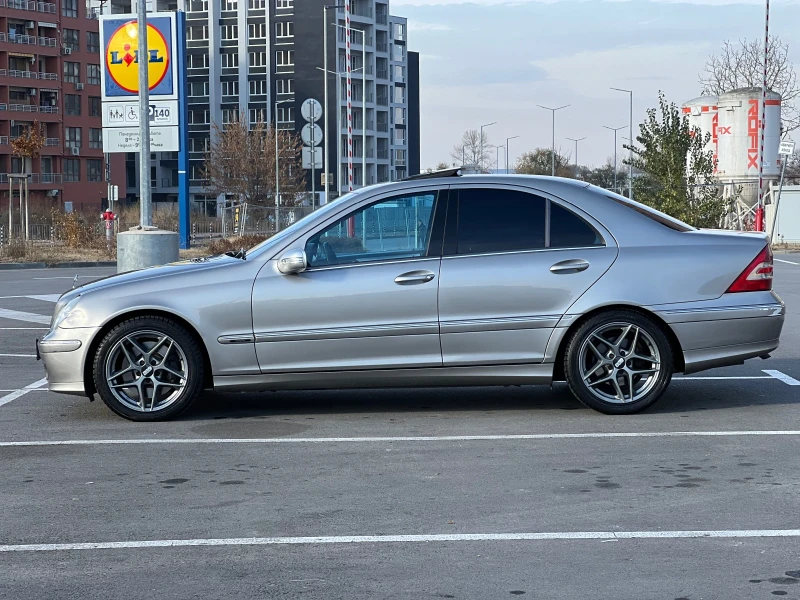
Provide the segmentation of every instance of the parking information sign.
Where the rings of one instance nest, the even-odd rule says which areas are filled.
[[[793,155],[795,147],[795,142],[791,141],[781,141],[779,148],[779,155],[788,156]]]

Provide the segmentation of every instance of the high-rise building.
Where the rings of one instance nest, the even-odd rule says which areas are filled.
[[[203,160],[215,128],[243,114],[250,123],[259,119],[299,133],[306,122],[300,114],[302,104],[308,97],[324,103],[324,49],[323,11],[327,17],[328,55],[328,130],[322,134],[328,136],[331,198],[348,190],[345,14],[342,1],[336,7],[326,0],[158,0],[153,10],[187,10],[187,57],[189,104],[190,192],[196,207],[213,212],[218,198],[207,195],[203,187]],[[419,164],[418,133],[418,68],[410,72],[406,18],[390,16],[388,0],[351,0],[351,87],[353,162],[353,188],[399,179],[412,174]],[[162,153],[156,162],[154,200],[170,200],[177,188],[177,156]],[[112,0],[112,12],[130,12],[136,7],[127,0]],[[315,169],[314,188],[319,195],[324,189],[323,169]],[[409,126],[416,123],[417,135],[412,142]],[[308,190],[312,189],[312,171],[308,169]],[[408,99],[417,99],[412,109]]]
[[[7,200],[9,175],[28,174],[29,195],[33,203],[62,209],[66,201],[75,209],[99,209],[107,193],[106,171],[102,146],[100,88],[100,51],[98,10],[80,0],[55,0],[51,2],[24,0],[0,0],[0,191],[0,197]],[[37,156],[24,157],[13,154],[11,142],[33,127],[36,122],[39,126],[45,142]],[[112,161],[112,183],[123,184],[124,165],[121,156]]]

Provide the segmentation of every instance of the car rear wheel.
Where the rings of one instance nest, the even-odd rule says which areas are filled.
[[[659,326],[651,319],[635,311],[615,310],[596,315],[581,325],[570,338],[565,354],[565,373],[568,385],[575,396],[586,406],[607,414],[631,414],[641,411],[656,402],[670,383],[674,368],[672,349],[669,341]]]
[[[135,317],[121,323],[106,334],[99,346],[94,359],[93,372],[95,387],[105,404],[119,415],[134,421],[153,421],[171,418],[185,410],[196,400],[203,388],[204,364],[202,352],[194,337],[182,326],[164,317]]]

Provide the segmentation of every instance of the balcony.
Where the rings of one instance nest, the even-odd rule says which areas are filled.
[[[172,178],[163,178],[162,176],[161,183],[161,187],[166,188],[173,188],[178,187],[178,183],[177,180],[173,180]]]
[[[9,144],[9,137],[7,136],[0,136],[0,146]]]
[[[61,144],[60,138],[46,138],[45,145],[47,147],[59,147]]]
[[[20,35],[13,33],[0,32],[0,42],[6,41],[13,43],[28,45],[37,45],[43,47],[50,47],[55,48],[57,44],[57,40],[55,38],[31,36],[32,35]]]
[[[376,128],[378,132],[388,132],[388,123],[379,122],[377,125],[377,128]]]
[[[32,184],[59,184],[63,183],[63,175],[60,173],[30,173],[28,181]],[[4,173],[0,173],[0,183],[8,183],[8,174]]]
[[[384,160],[388,160],[389,156],[389,154],[388,149],[378,149],[377,154],[377,158],[380,159]]]
[[[0,0],[0,8],[7,8],[17,10],[37,11],[40,12],[54,14],[56,13],[56,5],[51,3],[42,2],[38,2],[30,0]]]
[[[10,111],[23,112],[34,113],[38,112],[39,107],[36,105],[14,104],[8,104],[8,110]]]
[[[388,52],[388,46],[387,42],[378,42],[376,45],[376,51],[386,53]]]
[[[56,81],[58,80],[58,75],[54,73],[42,73],[34,71],[10,69],[12,70],[0,69],[0,76],[6,76],[25,79],[34,79]]]

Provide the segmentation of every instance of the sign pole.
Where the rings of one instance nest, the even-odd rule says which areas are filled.
[[[148,75],[149,59],[147,36],[147,27],[146,4],[145,0],[137,0],[137,14],[138,45],[137,60],[139,75],[139,118],[140,152],[140,227],[152,227],[151,185],[150,174],[150,138],[149,115],[149,79]]]
[[[782,168],[778,192],[773,217],[773,221],[770,233],[770,244],[774,244],[774,233],[778,217],[778,213],[786,166],[790,156],[794,153],[795,146],[794,142],[784,141],[780,143],[779,154],[782,158]]]
[[[186,15],[184,11],[178,11],[176,16],[177,22],[177,50],[178,86],[179,98],[178,102],[179,118],[178,186],[179,232],[179,249],[190,249],[191,209],[189,187],[188,122],[187,79],[187,71],[185,47],[186,29],[185,25]]]

